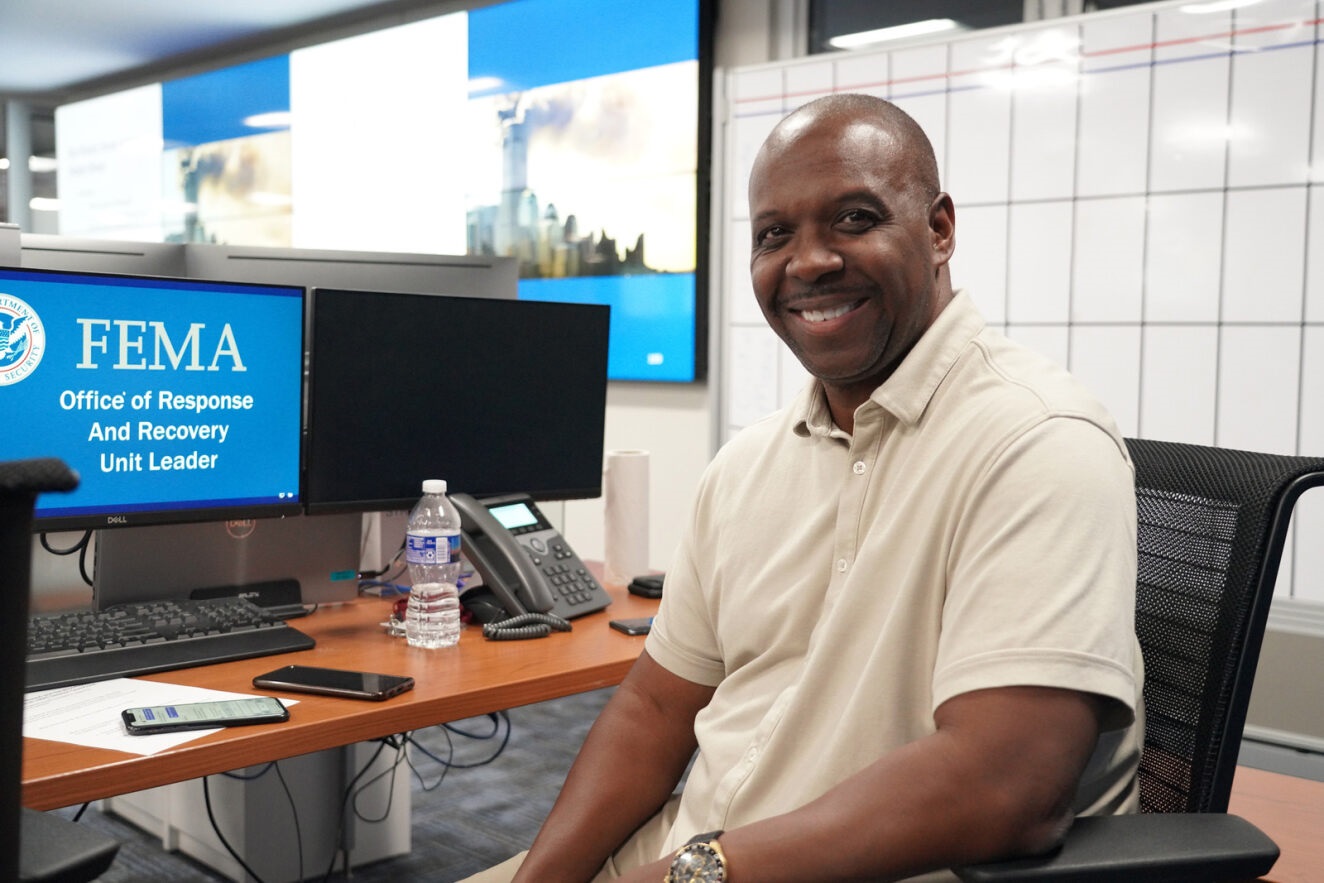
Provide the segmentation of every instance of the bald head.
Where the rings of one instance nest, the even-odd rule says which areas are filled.
[[[951,197],[940,191],[936,160],[927,137],[913,119],[889,102],[868,95],[842,94],[811,101],[782,120],[763,143],[750,174],[751,279],[755,296],[770,326],[822,385],[835,423],[849,431],[855,408],[888,378],[953,297],[948,264],[955,246],[955,214]]]
[[[856,93],[841,93],[818,98],[796,109],[777,124],[760,149],[754,168],[755,177],[768,156],[775,156],[789,149],[808,134],[830,127],[840,130],[859,129],[873,137],[888,140],[894,148],[887,152],[897,159],[908,190],[927,204],[941,191],[935,154],[927,136],[915,120],[895,104],[874,96]]]

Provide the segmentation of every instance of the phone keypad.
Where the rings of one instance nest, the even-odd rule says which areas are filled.
[[[584,567],[575,567],[562,563],[556,563],[543,568],[553,587],[557,591],[571,604],[582,604],[593,600],[596,581]]]
[[[543,572],[552,588],[559,595],[563,602],[572,605],[584,604],[597,599],[599,590],[597,581],[567,545],[558,538],[547,544],[540,543],[547,551],[540,555],[531,544],[523,546],[535,565]]]

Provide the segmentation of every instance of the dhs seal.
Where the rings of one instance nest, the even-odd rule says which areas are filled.
[[[40,317],[24,300],[0,291],[0,386],[13,385],[23,380],[36,369],[44,354],[45,344],[45,333]]]

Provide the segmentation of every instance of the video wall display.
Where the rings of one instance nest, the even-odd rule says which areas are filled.
[[[705,368],[706,284],[698,244],[707,213],[707,156],[708,0],[670,0],[626,6],[601,0],[513,0],[471,11],[439,16],[209,72],[65,105],[56,112],[61,234],[133,240],[506,256],[519,260],[521,298],[611,306],[611,379],[683,382],[701,379]]]

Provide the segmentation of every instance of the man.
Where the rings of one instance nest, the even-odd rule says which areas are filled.
[[[952,292],[948,265],[955,243],[954,202],[940,189],[933,151],[919,126],[894,105],[865,95],[835,95],[809,103],[779,123],[757,156],[750,179],[753,286],[766,319],[815,378],[794,404],[741,433],[719,452],[705,475],[644,654],[597,720],[515,881],[703,879],[763,883],[846,880],[951,879],[951,865],[1050,849],[1077,814],[1135,811],[1142,667],[1134,634],[1135,522],[1133,481],[1125,446],[1105,411],[1061,370],[986,328],[966,294]],[[697,748],[682,794],[671,798]]]

